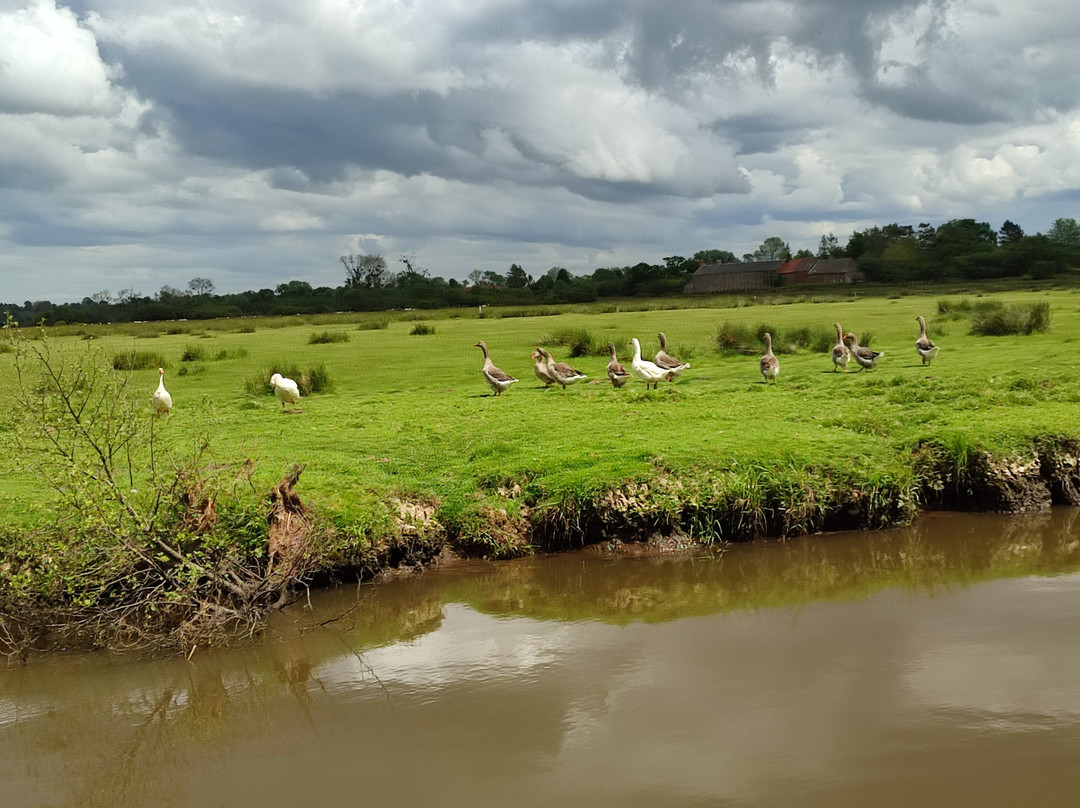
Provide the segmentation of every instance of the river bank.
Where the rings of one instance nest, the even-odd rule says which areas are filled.
[[[438,320],[419,330],[413,322],[325,324],[317,333],[304,323],[156,332],[35,338],[0,356],[4,496],[0,501],[0,641],[12,655],[33,647],[167,648],[182,651],[256,632],[268,612],[313,587],[373,578],[395,568],[422,568],[448,551],[466,557],[505,558],[605,542],[650,540],[711,544],[904,524],[927,508],[1014,511],[1077,503],[1080,383],[1071,343],[1080,337],[1075,292],[1030,292],[1001,298],[1000,306],[1045,305],[1050,331],[989,338],[972,333],[972,316],[985,299],[898,297],[748,306],[738,300],[690,310],[611,311]],[[606,383],[607,341],[624,350],[631,336],[651,344],[663,329],[671,351],[692,364],[679,380],[648,391],[637,381],[619,390]],[[874,371],[834,372],[826,349],[835,321],[886,353]],[[269,394],[269,374],[289,364],[326,382],[289,413]],[[529,353],[543,344],[591,377],[565,391],[536,381]],[[765,385],[757,369],[758,345],[731,348],[733,335],[784,334],[779,383]],[[479,339],[485,339],[497,363],[520,380],[503,396],[493,396],[480,375]],[[914,351],[915,315],[925,314],[942,352],[929,366]],[[164,418],[147,411],[161,366],[175,406]],[[44,345],[63,373],[44,375],[34,350]],[[153,364],[116,372],[117,361],[142,357]]]

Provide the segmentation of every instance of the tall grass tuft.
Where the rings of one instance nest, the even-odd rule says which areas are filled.
[[[971,334],[981,336],[1030,335],[1034,333],[1042,333],[1048,331],[1050,326],[1050,306],[1046,301],[1027,306],[998,304],[991,308],[977,311],[972,317]]]
[[[290,362],[275,362],[259,374],[249,377],[243,384],[243,392],[249,396],[272,395],[272,390],[269,380],[276,373],[296,381],[303,397],[312,394],[332,392],[334,386],[328,369],[323,363],[304,369]]]
[[[773,352],[780,354],[794,354],[810,352],[827,352],[835,342],[835,334],[826,326],[811,326],[803,325],[786,328],[781,328],[763,322],[756,327],[743,324],[722,322],[714,334],[714,341],[719,352],[725,354],[757,355],[763,352],[762,335],[767,331],[773,336]]]
[[[382,318],[380,319],[372,319],[361,321],[357,326],[357,330],[361,331],[374,330],[384,330],[388,328],[390,323],[390,318]]]
[[[128,371],[164,367],[169,367],[163,355],[157,352],[131,350],[116,354],[113,358],[112,365],[115,370],[124,370]]]
[[[181,355],[180,362],[189,362],[202,361],[207,358],[207,352],[205,348],[201,346],[188,344]]]
[[[435,333],[435,326],[423,322],[419,322],[414,325],[410,332],[410,335],[430,335]]]
[[[600,356],[607,355],[607,339],[600,340],[588,330],[589,329],[565,329],[544,335],[539,341],[539,345],[556,345],[568,349],[569,357]]]
[[[314,332],[309,335],[308,344],[327,344],[348,342],[350,338],[348,332],[327,330],[320,332]]]

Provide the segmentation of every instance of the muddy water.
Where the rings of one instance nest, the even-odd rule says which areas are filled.
[[[593,551],[500,564],[466,563],[405,580],[320,594],[279,616],[266,637],[241,650],[195,652],[191,659],[136,661],[99,655],[51,658],[0,672],[0,806],[269,806],[314,804],[400,806],[958,806],[1076,806],[1080,784],[1080,510],[1017,518],[936,513],[909,529],[876,534],[839,534],[796,541],[646,557],[614,557]]]

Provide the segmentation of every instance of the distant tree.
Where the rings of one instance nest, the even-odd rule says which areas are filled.
[[[997,245],[997,234],[987,222],[977,222],[973,219],[953,219],[938,227],[934,235],[934,247],[938,252],[948,255],[954,255],[984,251]]]
[[[308,282],[296,280],[293,280],[286,283],[280,284],[275,289],[277,295],[281,297],[304,297],[311,296],[314,290]]]
[[[194,277],[188,283],[188,293],[195,296],[202,295],[208,295],[213,293],[215,287],[211,279],[203,277]]]
[[[121,290],[117,293],[117,301],[121,304],[127,304],[135,300],[142,296],[129,287]]]
[[[1058,218],[1054,222],[1046,236],[1053,241],[1071,246],[1080,246],[1080,226],[1074,218]]]
[[[844,256],[844,250],[839,244],[837,237],[832,232],[821,236],[816,257],[821,258],[835,258]]]
[[[791,257],[790,247],[778,237],[774,236],[768,238],[752,253],[744,256],[744,260],[755,261],[762,261],[786,259]]]
[[[489,289],[500,289],[505,286],[506,280],[502,275],[494,271],[489,270],[482,273],[482,284]]]
[[[730,263],[738,262],[738,258],[730,251],[718,249],[709,249],[696,252],[693,256],[693,260],[699,264],[702,263],[711,265],[715,264]]]
[[[1007,219],[1001,227],[999,231],[999,244],[1002,246],[1015,243],[1021,240],[1024,236],[1024,232],[1020,226]]]
[[[936,240],[936,229],[929,223],[920,223],[915,236],[916,241],[920,249],[929,252],[933,250]]]
[[[409,281],[415,278],[426,278],[430,276],[428,270],[417,265],[417,258],[415,253],[409,253],[401,256],[398,260],[406,267],[403,280]]]
[[[527,275],[521,266],[515,263],[511,265],[505,277],[505,286],[509,289],[522,289],[527,287],[532,281],[531,276]]]
[[[156,295],[157,300],[161,302],[168,302],[182,295],[182,293],[180,289],[167,285],[163,285]]]
[[[90,299],[93,303],[101,305],[110,304],[112,301],[112,297],[110,291],[106,289],[93,293],[90,297]]]
[[[480,287],[483,282],[483,273],[479,268],[475,268],[467,274],[468,286],[473,287]]]
[[[346,271],[345,288],[354,288],[377,289],[383,286],[387,272],[387,264],[383,256],[376,254],[350,254],[340,256],[340,260]]]

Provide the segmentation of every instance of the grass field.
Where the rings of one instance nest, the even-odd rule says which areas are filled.
[[[1053,326],[1045,335],[972,337],[969,319],[938,316],[938,301],[949,297],[853,298],[837,302],[532,316],[395,320],[342,316],[339,323],[288,324],[288,318],[255,324],[244,321],[182,324],[185,333],[163,334],[178,324],[131,326],[135,334],[53,338],[64,351],[97,351],[104,363],[125,352],[149,354],[150,367],[135,371],[134,387],[145,389],[148,419],[158,360],[166,365],[165,382],[175,401],[173,413],[158,426],[159,441],[180,445],[206,431],[215,457],[254,460],[255,479],[269,487],[293,461],[308,463],[300,491],[342,521],[391,496],[432,502],[452,512],[473,510],[477,502],[509,503],[503,493],[520,486],[530,502],[581,498],[628,481],[718,471],[767,474],[783,468],[860,485],[876,477],[909,475],[911,450],[922,441],[961,442],[1005,453],[1042,434],[1077,436],[1080,396],[1076,352],[1080,331],[1077,295],[1070,292],[1010,293],[1000,296],[1013,303],[1049,302]],[[780,383],[766,387],[757,370],[757,355],[721,355],[714,339],[720,326],[766,326],[776,333],[812,328],[828,336],[835,320],[886,353],[875,371],[834,373],[826,352],[782,353]],[[629,338],[637,336],[650,357],[661,329],[668,335],[670,351],[693,365],[681,378],[650,393],[636,380],[618,391],[605,381],[606,356],[569,357],[558,336],[583,330],[600,346],[612,340],[629,367]],[[32,522],[48,510],[48,492],[19,470],[17,454],[5,452],[3,512],[6,524]],[[283,414],[268,385],[271,367],[306,369],[323,366],[332,389],[305,398],[299,414]],[[593,382],[565,389],[544,389],[533,375],[530,352],[539,344],[589,375]],[[486,340],[496,364],[521,380],[503,396],[494,397],[480,375],[479,339]],[[926,368],[915,353],[916,314],[923,314],[942,353]],[[0,354],[0,391],[12,389],[12,353]],[[13,406],[0,392],[0,407]]]

